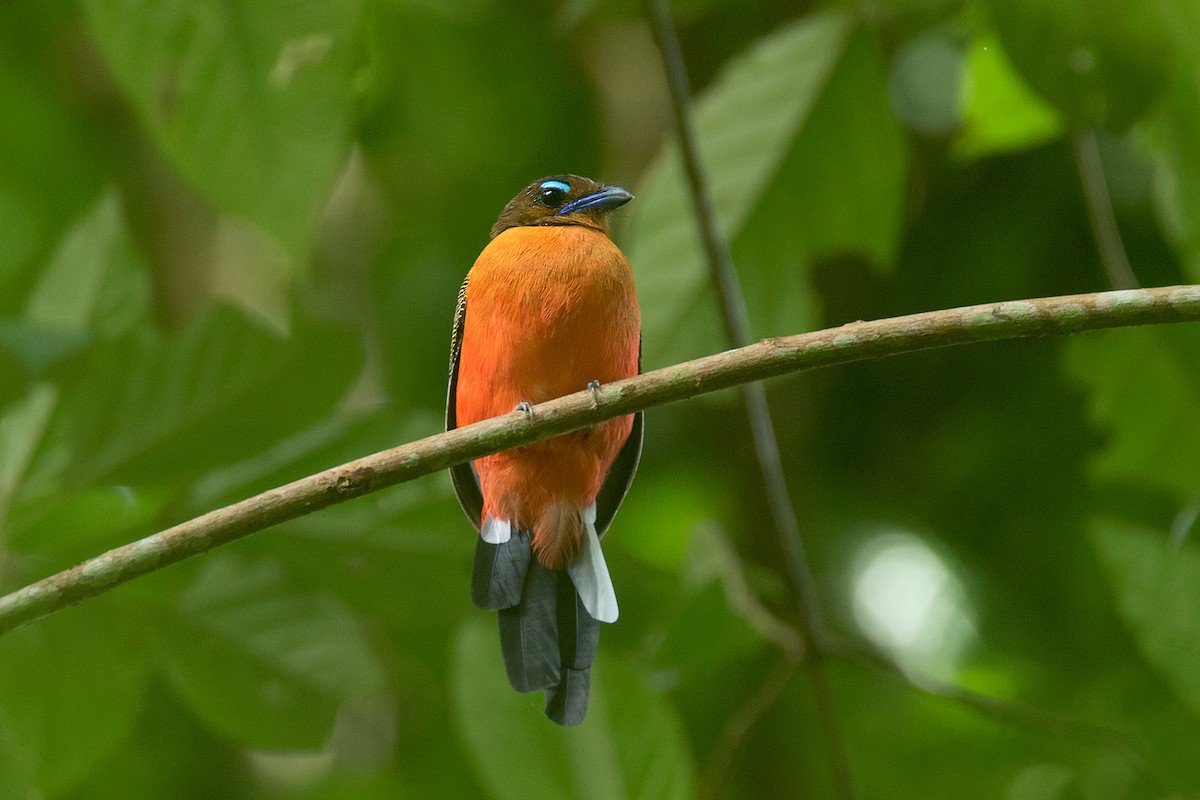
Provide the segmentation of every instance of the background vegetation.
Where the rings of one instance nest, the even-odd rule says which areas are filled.
[[[638,194],[616,236],[634,261],[645,318],[645,363],[650,369],[724,347],[671,136],[662,69],[637,3],[378,0],[6,0],[0,3],[0,589],[8,591],[110,547],[326,466],[439,430],[455,291],[503,203],[532,178],[568,170],[627,185]],[[442,475],[336,507],[146,578],[0,638],[0,798],[43,798],[728,797],[831,796],[830,758],[803,666],[781,647],[794,607],[737,393],[650,411],[641,474],[605,545],[623,606],[621,622],[605,628],[588,722],[565,732],[542,719],[539,700],[506,687],[491,620],[468,601],[471,533]],[[831,630],[892,666],[843,655],[830,661],[833,697],[855,786],[863,798],[1155,798],[1200,796],[1200,543],[1200,332],[1189,326],[974,346],[776,380],[769,388],[785,463]],[[708,168],[759,337],[966,303],[1105,289],[1126,283],[1121,238],[1137,279],[1147,285],[1200,281],[1200,2],[1189,0],[879,0],[817,6],[761,0],[680,0],[675,3]]]

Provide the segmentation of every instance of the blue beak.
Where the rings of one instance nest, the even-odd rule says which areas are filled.
[[[613,209],[622,205],[633,199],[633,195],[623,187],[610,186],[600,191],[577,199],[562,207],[556,212],[556,216],[564,215],[595,208]]]

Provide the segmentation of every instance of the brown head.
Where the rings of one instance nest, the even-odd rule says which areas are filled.
[[[607,234],[609,212],[634,198],[631,193],[620,187],[604,185],[585,177],[571,174],[560,174],[546,177],[532,183],[513,198],[505,207],[491,231],[492,238],[511,227],[549,225],[581,225],[593,228]]]

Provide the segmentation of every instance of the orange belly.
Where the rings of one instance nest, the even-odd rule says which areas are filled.
[[[512,411],[523,400],[534,404],[584,389],[591,380],[607,383],[637,374],[640,322],[629,263],[607,236],[588,228],[576,225],[511,228],[496,237],[482,253],[470,272],[466,293],[466,317],[459,363],[456,414],[460,426]],[[571,561],[578,544],[577,525],[565,537],[543,532],[539,523],[562,509],[579,510],[594,503],[607,472],[631,430],[632,417],[626,416],[529,446],[474,461],[484,500],[484,515],[511,521],[515,529],[535,529],[535,549],[543,563],[556,569]]]

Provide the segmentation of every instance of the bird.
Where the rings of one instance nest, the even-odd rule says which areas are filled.
[[[629,261],[609,236],[609,214],[634,198],[628,190],[572,174],[557,174],[532,182],[506,204],[490,232],[490,239],[469,271],[459,293],[453,325],[446,416],[447,430],[518,410],[532,416],[534,404],[639,374],[641,367],[641,320]],[[471,584],[472,601],[481,609],[498,611],[502,655],[510,685],[519,692],[544,691],[545,715],[562,726],[578,725],[585,718],[600,624],[615,622],[620,611],[600,542],[629,489],[640,458],[643,436],[642,412],[601,422],[577,431],[458,465],[450,470],[456,497],[477,532]]]

